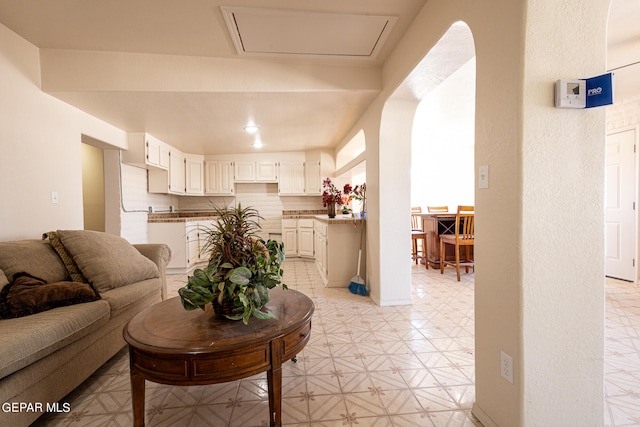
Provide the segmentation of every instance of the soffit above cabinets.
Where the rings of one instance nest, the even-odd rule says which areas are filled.
[[[254,8],[228,7],[222,6],[221,9],[236,50],[241,55],[316,58],[375,59],[391,31],[397,18],[392,16],[346,14]]]

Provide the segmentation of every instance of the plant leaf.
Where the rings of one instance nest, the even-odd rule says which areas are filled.
[[[229,277],[229,280],[234,283],[241,285],[249,285],[252,274],[248,268],[244,267],[239,267],[234,269],[232,273]]]
[[[178,289],[178,294],[180,295],[183,306],[186,310],[192,310],[196,308],[203,308],[207,301],[198,293],[193,290],[186,287]]]
[[[274,317],[272,313],[264,312],[257,308],[254,308],[252,311],[252,315],[258,319],[263,319],[261,320],[272,318]]]

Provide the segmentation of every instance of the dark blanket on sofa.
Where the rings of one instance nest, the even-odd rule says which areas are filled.
[[[98,300],[100,296],[90,284],[66,281],[51,283],[47,283],[43,280],[23,272],[15,275],[12,283],[4,287],[0,293],[0,318],[11,318],[20,317],[52,309],[58,307]]]

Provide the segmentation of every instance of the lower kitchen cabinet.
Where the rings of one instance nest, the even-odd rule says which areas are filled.
[[[297,250],[298,256],[303,257],[314,257],[314,219],[297,219],[297,242],[298,240]]]
[[[285,252],[285,256],[297,256],[297,219],[282,219],[282,238],[284,245]]]
[[[202,251],[205,244],[206,235],[205,230],[212,227],[214,220],[196,220],[192,221],[166,222],[156,222],[148,223],[149,243],[166,243],[171,249],[171,259],[167,267],[167,272],[174,273],[187,273],[201,263],[208,261],[208,255]]]
[[[304,257],[313,258],[315,253],[314,248],[314,219],[308,218],[303,218],[299,219],[282,219],[282,237],[285,247],[285,256],[291,256]]]
[[[316,232],[315,243],[315,259],[318,270],[326,287],[348,287],[352,277],[356,275],[359,250],[363,226],[363,220],[357,220],[355,227],[352,219],[348,221],[327,219],[327,220],[316,220],[315,228]],[[365,246],[363,241],[360,273],[360,277],[365,277],[366,267],[366,255]]]

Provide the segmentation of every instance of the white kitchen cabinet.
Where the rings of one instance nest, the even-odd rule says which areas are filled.
[[[179,150],[171,149],[169,156],[169,170],[152,168],[148,170],[148,193],[177,194],[181,195],[185,194],[186,181],[185,178],[185,157]]]
[[[148,224],[149,243],[165,243],[171,248],[171,259],[167,267],[167,271],[171,273],[188,273],[199,264],[203,263],[208,261],[208,254],[202,252],[205,242],[206,234],[205,230],[212,227],[213,220],[196,220],[192,221],[166,222],[154,222]]]
[[[285,246],[285,256],[297,256],[297,219],[282,219],[282,239]]]
[[[314,219],[303,218],[299,219],[282,219],[282,231],[283,241],[285,245],[285,256],[291,256],[306,257],[313,258],[315,254],[314,247],[315,247],[314,234]]]
[[[185,159],[184,154],[177,150],[171,150],[170,153],[169,180],[169,193],[174,194],[185,194],[186,181],[185,178]]]
[[[171,259],[167,266],[167,271],[185,273],[189,267],[189,251],[187,239],[187,222],[158,222],[158,223],[148,223],[148,231],[149,243],[166,243],[169,247],[171,251]]]
[[[250,161],[238,160],[234,162],[234,180],[237,182],[255,182],[256,175],[255,166],[255,161]]]
[[[124,163],[143,168],[159,168],[168,170],[169,166],[169,156],[170,146],[149,134],[143,132],[129,133],[128,138],[129,150],[122,150],[122,161]]]
[[[185,157],[185,193],[189,195],[200,195],[204,194],[204,156],[188,154]]]
[[[345,222],[329,220],[325,222],[317,219],[316,228],[318,237],[316,249],[316,263],[325,287],[348,287],[351,278],[357,273],[357,262],[363,221],[358,220],[355,228],[352,221]],[[366,253],[365,248],[363,244],[360,273],[360,277],[366,277]]]
[[[205,194],[226,195],[234,195],[234,166],[233,162],[224,160],[207,160],[205,163]]]
[[[256,164],[256,182],[278,182],[278,164],[274,161],[257,161]]]
[[[260,161],[236,160],[234,163],[235,179],[234,177],[235,182],[277,182],[278,176],[278,171],[277,162],[273,161]]]
[[[327,276],[327,244],[327,224],[316,220],[314,221],[315,241],[314,247],[315,251],[315,257],[317,268],[321,275],[323,281],[325,281]]]
[[[321,166],[320,161],[308,162],[305,162],[304,175],[304,190],[305,194],[310,195],[322,195],[322,189]]]
[[[303,257],[314,257],[314,219],[297,219],[297,238],[298,242],[297,247],[297,252],[298,256]]]
[[[187,250],[186,255],[187,261],[187,265],[190,269],[190,267],[196,264],[200,261],[200,243],[198,233],[198,221],[190,221],[186,223],[186,240]]]
[[[305,169],[304,162],[280,162],[279,167],[278,191],[280,195],[301,195],[305,193]]]

